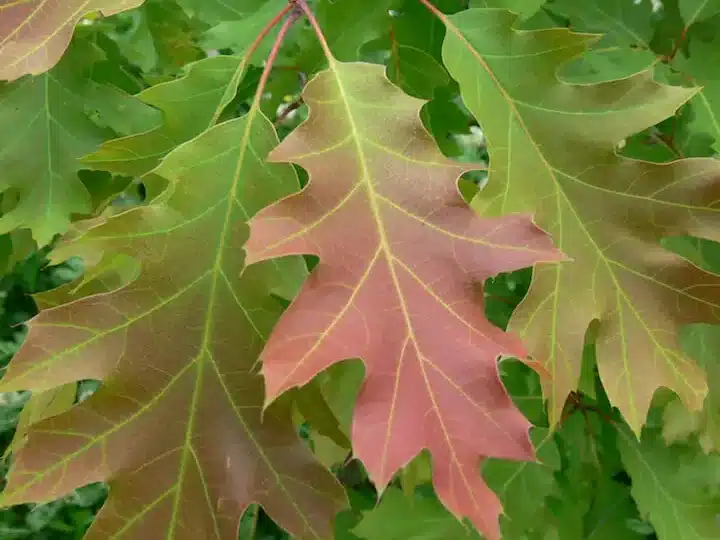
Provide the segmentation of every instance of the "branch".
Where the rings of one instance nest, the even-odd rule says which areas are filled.
[[[299,97],[291,103],[288,107],[286,107],[280,115],[278,115],[274,123],[275,127],[282,123],[291,113],[301,107],[304,103],[303,98]]]
[[[297,19],[299,15],[296,11],[292,11],[283,24],[280,30],[266,61],[253,101],[251,105],[251,109],[259,107],[262,96],[280,48],[288,31],[292,25]],[[293,8],[293,4],[288,4],[284,10],[283,15],[288,12]]]

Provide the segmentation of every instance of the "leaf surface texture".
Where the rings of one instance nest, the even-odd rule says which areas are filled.
[[[88,540],[155,538],[183,540],[236,538],[240,516],[250,503],[259,502],[277,522],[300,539],[323,538],[330,534],[330,523],[345,499],[341,487],[315,459],[297,435],[285,404],[266,410],[262,422],[263,386],[256,359],[283,305],[273,293],[289,289],[284,281],[296,281],[304,276],[304,265],[296,258],[262,264],[243,272],[247,217],[298,185],[291,166],[267,164],[262,160],[278,141],[270,123],[256,108],[246,116],[218,125],[170,154],[154,173],[170,181],[170,188],[150,204],[128,210],[92,228],[64,250],[98,261],[95,281],[127,285],[45,311],[31,322],[29,336],[1,384],[3,391],[19,387],[39,391],[79,379],[101,379],[104,386],[78,407],[30,427],[28,440],[16,456],[3,504],[54,499],[90,482],[105,481],[110,484],[110,496],[87,536]],[[106,277],[123,253],[126,262],[115,266],[120,279],[110,282]]]
[[[271,162],[294,162],[309,171],[310,182],[303,190],[261,211],[251,221],[251,235],[247,245],[249,263],[295,254],[317,254],[321,260],[299,294],[277,324],[261,357],[269,401],[292,387],[304,384],[321,371],[342,359],[362,357],[367,376],[356,403],[352,433],[354,453],[364,463],[373,481],[381,488],[423,448],[429,448],[433,458],[433,481],[439,497],[456,515],[467,516],[491,538],[496,538],[499,502],[477,474],[480,456],[526,459],[533,455],[528,433],[529,424],[511,402],[499,379],[497,361],[501,355],[525,355],[521,342],[492,325],[483,314],[479,283],[493,274],[559,258],[548,237],[525,214],[483,220],[469,209],[456,188],[459,175],[478,166],[444,159],[418,118],[423,101],[406,95],[388,81],[381,66],[359,63],[342,63],[330,57],[330,67],[309,83],[303,95],[311,116],[270,155]]]
[[[559,265],[536,267],[530,292],[513,316],[509,328],[522,334],[533,358],[546,364],[551,375],[545,383],[552,419],[557,420],[567,395],[577,387],[586,332],[592,321],[598,321],[597,346],[598,368],[609,397],[637,432],[641,428],[656,388],[667,387],[676,392],[690,409],[701,408],[706,391],[705,374],[679,347],[677,333],[683,324],[716,320],[720,314],[720,279],[665,249],[660,242],[667,237],[691,235],[714,240],[720,239],[720,164],[715,160],[694,159],[659,165],[620,157],[614,152],[619,141],[667,117],[694,94],[692,89],[664,86],[653,81],[651,71],[599,84],[572,85],[558,79],[557,68],[586,50],[595,37],[559,29],[525,32],[512,29],[517,17],[503,10],[467,10],[447,18],[448,30],[444,52],[446,67],[459,83],[464,102],[485,129],[491,158],[488,187],[477,196],[474,206],[492,216],[521,211],[535,211],[537,223],[552,235],[555,245],[573,260]]]

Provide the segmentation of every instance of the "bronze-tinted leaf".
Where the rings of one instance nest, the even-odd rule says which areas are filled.
[[[103,387],[76,408],[30,427],[28,440],[16,456],[2,500],[4,505],[52,500],[80,486],[102,480],[110,483],[110,497],[88,533],[87,540],[164,538],[170,540],[235,539],[240,516],[250,503],[258,503],[297,539],[323,538],[330,535],[332,519],[344,500],[342,489],[329,472],[319,465],[297,435],[287,408],[281,404],[266,411],[261,421],[264,385],[256,367],[258,354],[283,305],[272,293],[288,289],[282,282],[301,280],[306,271],[299,257],[257,265],[245,272],[243,246],[248,234],[246,219],[260,208],[298,186],[291,166],[264,163],[265,156],[278,142],[271,124],[256,108],[244,117],[223,123],[171,153],[154,172],[170,181],[170,188],[149,204],[126,211],[92,228],[60,252],[82,254],[100,270],[77,290],[97,293],[105,282],[112,289],[45,310],[31,322],[29,336],[0,384],[0,391],[20,388],[41,391],[80,379],[102,379]],[[65,300],[74,292],[65,287],[57,293]]]
[[[0,0],[0,80],[13,80],[27,74],[35,75],[46,71],[56,64],[69,44],[75,24],[88,13],[98,11],[107,16],[142,5],[143,0]]]

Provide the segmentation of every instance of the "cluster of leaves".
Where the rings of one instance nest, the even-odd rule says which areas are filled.
[[[322,538],[386,540],[413,538],[704,540],[720,537],[720,331],[720,159],[720,86],[714,69],[720,49],[720,0],[65,0],[0,1],[0,202],[6,314],[1,337],[13,357],[0,383],[8,413],[3,435],[9,471],[0,502],[6,508],[3,537],[145,539]],[[40,308],[25,332],[16,326],[35,314],[28,292]]]

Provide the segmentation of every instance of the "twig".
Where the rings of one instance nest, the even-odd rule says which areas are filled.
[[[317,20],[307,4],[306,0],[292,0],[295,6],[304,13],[314,30],[323,51],[329,62],[334,62],[334,57],[331,51],[328,43]]]
[[[293,9],[292,4],[288,4],[271,19],[261,31],[247,50],[244,56],[245,58],[249,59],[257,49],[264,39],[269,33],[280,21],[285,15]]]
[[[391,43],[391,52],[393,57],[395,61],[395,73],[397,85],[401,83],[401,77],[400,62],[398,42],[396,37],[394,24],[391,20],[390,27],[390,31],[389,35]]]
[[[669,63],[673,61],[675,57],[681,46],[685,40],[689,29],[689,25],[683,28],[683,30],[674,43],[673,48],[669,54],[665,55],[660,58],[662,62]]]
[[[419,0],[423,5],[442,21],[445,22],[447,21],[447,17],[435,6],[428,0]]]
[[[274,123],[275,127],[282,123],[291,113],[301,107],[304,103],[302,97],[299,97],[291,103],[276,119]]]
[[[579,410],[584,414],[588,411],[596,413],[602,420],[608,424],[615,424],[615,420],[613,418],[597,407],[593,405],[584,403],[581,396],[578,392],[573,391],[569,395],[558,424],[561,425],[567,420],[570,415]]]
[[[268,56],[262,73],[258,85],[251,107],[251,109],[259,107],[260,101],[272,70],[274,62],[277,57],[279,50],[288,31],[292,25],[297,19],[299,15],[296,11],[292,11],[283,24],[276,38],[272,48]],[[292,9],[293,5],[289,3],[285,10],[285,14]]]
[[[284,16],[292,10],[294,6],[290,2],[269,21],[251,44],[244,55],[237,69],[233,75],[232,80],[240,77],[244,72],[246,67],[254,53],[265,38]],[[225,107],[224,105],[217,107],[208,127],[211,127],[216,124]]]

